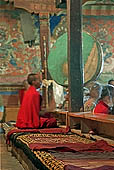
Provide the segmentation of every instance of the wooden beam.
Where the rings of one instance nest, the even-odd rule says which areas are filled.
[[[39,18],[40,16],[40,42],[41,56],[42,72],[42,79],[48,79],[48,75],[47,60],[49,52],[49,14],[47,13],[43,14],[45,13],[40,13]],[[48,89],[45,87],[43,87],[43,108],[47,108],[48,106]]]
[[[26,10],[31,13],[37,13],[37,14],[41,12],[42,13],[48,13],[46,12],[51,13],[56,13],[56,12],[61,10],[59,9],[58,8],[57,10],[56,5],[54,0],[38,0],[40,1],[36,0],[14,0],[14,7],[19,8],[25,9]]]
[[[82,4],[81,0],[68,0],[67,3],[67,13],[68,19],[67,17],[68,25],[68,73],[69,91],[69,111],[76,112],[76,111],[80,111],[80,108],[83,107],[83,75],[82,56],[82,7],[81,3]]]

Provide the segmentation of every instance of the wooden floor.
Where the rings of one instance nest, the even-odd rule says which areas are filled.
[[[23,168],[16,158],[12,156],[11,152],[8,152],[7,149],[5,142],[5,140],[3,136],[3,133],[0,133],[0,170],[16,170],[14,169],[19,170],[25,170]]]

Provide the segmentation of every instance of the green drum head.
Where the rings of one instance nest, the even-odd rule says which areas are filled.
[[[50,52],[48,58],[48,69],[53,80],[54,80],[59,84],[64,86],[68,86],[68,71],[67,52],[67,33],[65,33],[60,37],[58,38],[56,42],[50,50]],[[84,83],[87,83],[92,80],[92,81],[96,79],[100,73],[101,72],[102,64],[102,50],[100,44],[95,39],[95,38],[86,32],[83,32],[83,41],[82,39],[83,45],[82,44],[83,51],[82,49],[84,68]]]

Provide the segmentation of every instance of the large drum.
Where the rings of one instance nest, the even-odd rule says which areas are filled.
[[[48,58],[48,69],[53,80],[54,80],[59,84],[65,86],[69,85],[68,84],[68,71],[67,52],[67,33],[64,33],[63,35],[58,38],[56,42],[50,50],[50,52]],[[83,32],[83,41],[82,39],[83,45],[83,50],[82,55],[83,53],[84,72],[84,82],[85,84],[89,82],[90,81],[96,80],[100,73],[102,68],[102,49],[99,43],[93,36],[86,32]]]

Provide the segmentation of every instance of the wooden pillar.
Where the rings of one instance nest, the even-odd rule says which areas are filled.
[[[69,111],[75,112],[80,111],[80,108],[83,107],[83,74],[82,55],[82,8],[82,4],[81,0],[67,0],[67,13],[68,31],[68,72],[69,90]]]
[[[41,13],[39,14],[40,18],[40,41],[41,55],[42,71],[42,79],[48,79],[48,75],[47,64],[47,59],[49,52],[49,14],[47,13]],[[46,88],[47,87],[43,87],[43,107],[45,108],[49,106],[47,106],[48,104],[48,92]]]

